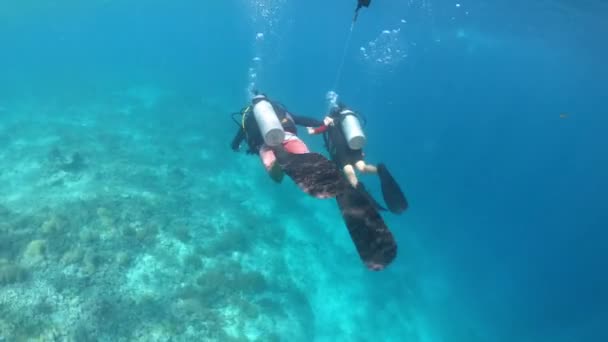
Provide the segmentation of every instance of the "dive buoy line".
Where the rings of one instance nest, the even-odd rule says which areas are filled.
[[[337,92],[337,87],[339,84],[341,77],[342,71],[344,64],[346,56],[350,43],[351,40],[355,22],[353,21],[350,28],[344,47],[341,59],[339,65],[334,83],[332,89]]]
[[[350,28],[345,44],[339,66],[337,70],[337,74],[333,85],[332,90],[335,91],[341,79],[342,70],[343,68],[346,56],[350,43],[354,29],[355,22],[356,22],[358,17],[358,13],[361,8],[366,7],[366,8],[370,6],[371,0],[357,0],[357,5],[354,16],[352,20]]]

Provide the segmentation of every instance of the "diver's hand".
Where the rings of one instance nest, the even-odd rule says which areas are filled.
[[[240,145],[231,144],[231,149],[235,152],[239,152]]]
[[[334,123],[333,119],[331,117],[327,116],[323,119],[323,121],[324,125],[329,126],[329,125],[333,125]]]
[[[307,131],[309,135],[311,135],[315,133],[315,129],[312,127],[307,127]]]

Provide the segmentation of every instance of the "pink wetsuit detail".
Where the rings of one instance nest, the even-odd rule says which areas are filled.
[[[304,142],[295,135],[287,135],[285,140],[283,141],[282,145],[288,153],[299,154],[309,153],[309,150]],[[276,160],[276,156],[271,148],[264,144],[260,149],[259,154],[260,158],[266,169],[268,171],[272,168]]]

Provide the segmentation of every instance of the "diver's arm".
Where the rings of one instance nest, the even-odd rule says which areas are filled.
[[[309,134],[317,134],[324,133],[329,127],[334,125],[334,120],[332,116],[328,115],[323,120],[321,125],[316,125],[307,127],[307,130]]]
[[[312,135],[320,134],[326,132],[329,127],[328,125],[321,125],[323,126],[313,127],[307,127],[308,133]]]
[[[241,143],[244,139],[245,138],[245,134],[244,130],[239,128],[239,129],[233,139],[231,145],[232,150],[234,151],[238,151]]]
[[[324,125],[324,122],[313,118],[306,117],[294,115],[295,114],[290,113],[290,114],[293,119],[295,124],[297,125],[311,127],[316,127]]]

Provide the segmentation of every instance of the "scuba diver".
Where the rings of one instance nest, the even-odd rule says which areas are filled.
[[[355,169],[362,173],[369,173],[378,174],[384,199],[390,211],[397,214],[406,210],[409,205],[401,189],[384,164],[380,163],[376,166],[368,164],[364,161],[363,145],[367,142],[357,114],[343,104],[339,104],[332,107],[329,113],[323,120],[324,124],[315,128],[311,127],[307,128],[309,134],[323,134],[324,141],[331,158],[343,172],[350,184],[355,188],[366,194],[371,202],[375,204],[378,209],[387,210],[380,206],[366,190],[362,182],[358,180]]]
[[[240,112],[241,120],[236,123],[240,126],[231,143],[232,151],[238,151],[244,139],[248,145],[247,154],[258,154],[264,166],[272,179],[280,184],[284,175],[280,165],[276,162],[276,147],[281,146],[286,153],[301,154],[309,153],[308,147],[297,135],[296,125],[307,126],[315,126],[324,125],[322,121],[306,117],[298,116],[290,112],[280,103],[269,99],[265,94],[260,94],[255,90],[251,105],[247,106]]]
[[[355,10],[354,18],[353,19],[353,24],[357,19],[358,15],[358,11],[363,7],[369,7],[371,0],[358,0],[357,2],[357,6]]]

